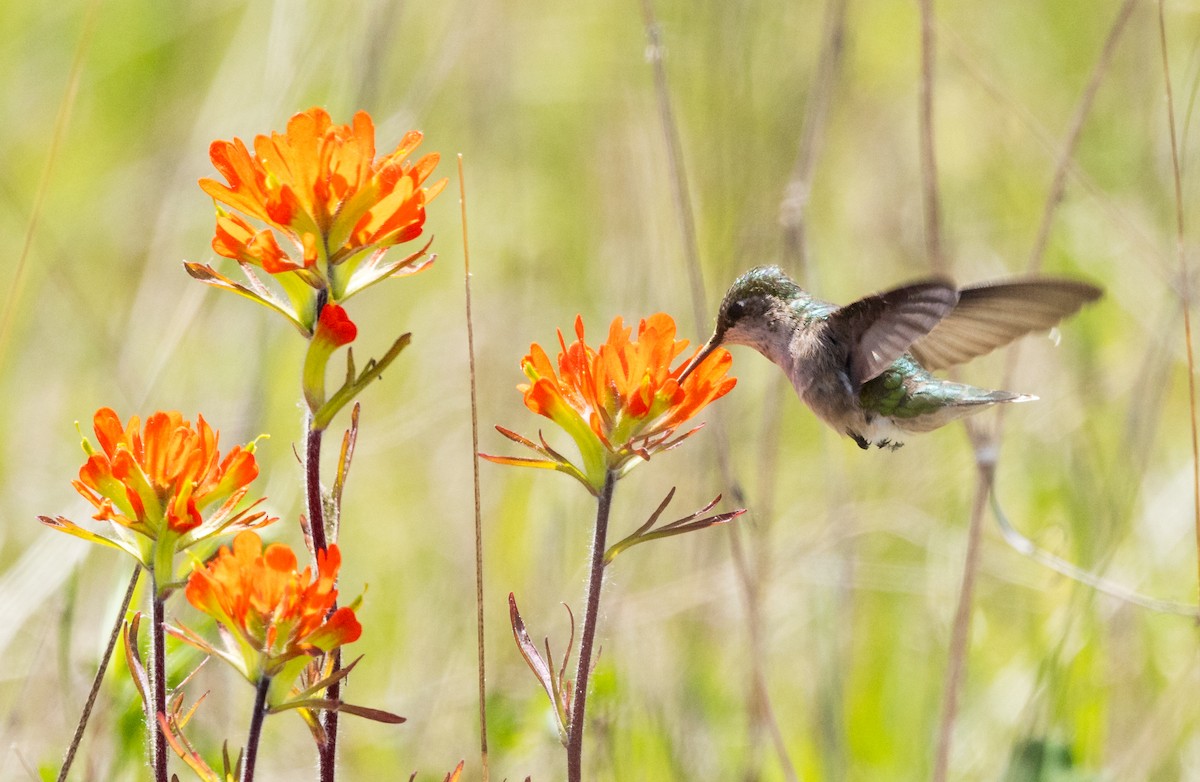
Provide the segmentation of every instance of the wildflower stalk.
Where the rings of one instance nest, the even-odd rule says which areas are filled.
[[[328,543],[326,538],[324,504],[320,479],[320,463],[323,429],[314,426],[313,414],[309,412],[306,417],[306,456],[305,467],[307,504],[314,562],[318,553],[327,550]],[[319,778],[321,782],[334,782],[336,775],[336,748],[338,724],[338,712],[333,709],[322,711],[320,719],[325,733],[325,742],[318,747],[319,765]],[[325,697],[333,703],[340,699],[341,683],[339,679],[329,686]],[[333,650],[333,673],[337,673],[341,666],[340,650]],[[336,610],[336,603],[330,608],[330,613]]]
[[[324,507],[320,481],[320,463],[323,429],[313,427],[313,414],[309,412],[306,417],[306,441],[305,482],[308,517],[313,553],[326,550],[327,546],[324,518]]]
[[[335,709],[328,709],[322,713],[322,722],[326,736],[326,743],[319,749],[320,759],[321,782],[334,782],[336,771],[335,765],[336,759],[336,748],[339,712]],[[340,701],[341,695],[341,680],[339,679],[329,686],[326,692],[326,698],[330,701],[336,703]],[[331,675],[341,671],[341,655],[340,650],[334,650],[332,654],[333,660]]]
[[[150,687],[151,699],[148,729],[150,731],[151,759],[155,782],[168,782],[167,748],[165,735],[159,722],[159,714],[166,714],[166,676],[164,618],[165,595],[159,589],[157,574],[151,569],[152,606]]]
[[[651,532],[665,506],[665,501],[644,526],[608,550],[607,533],[613,491],[616,480],[657,453],[672,449],[699,430],[699,425],[679,435],[676,429],[733,388],[737,380],[726,375],[732,359],[724,349],[697,350],[690,361],[670,367],[688,346],[686,341],[675,340],[676,324],[665,312],[639,321],[636,338],[620,317],[613,319],[607,340],[596,349],[586,344],[582,317],[575,320],[576,340],[568,345],[560,330],[557,369],[541,346],[534,342],[521,365],[529,383],[520,387],[527,408],[555,422],[574,440],[581,456],[579,465],[562,455],[539,436],[540,444],[501,427],[496,427],[505,437],[534,451],[539,458],[480,455],[491,462],[564,472],[584,485],[598,501],[583,622],[573,695],[564,694],[563,666],[555,673],[530,640],[511,596],[510,614],[517,647],[554,704],[559,731],[567,748],[568,782],[581,782],[586,703],[604,572],[608,560],[636,543],[721,524],[742,512],[698,520],[709,508]]]
[[[567,751],[568,757],[568,782],[580,782],[582,778],[582,751],[588,683],[590,677],[592,652],[599,614],[599,607],[605,561],[607,531],[613,491],[617,475],[616,471],[610,469],[606,471],[604,483],[598,498],[598,505],[594,531],[582,635],[572,700]]]
[[[241,782],[253,782],[255,770],[257,751],[260,740],[263,721],[267,711],[266,699],[272,679],[268,676],[262,676],[258,681],[256,688],[256,696],[245,751]]]

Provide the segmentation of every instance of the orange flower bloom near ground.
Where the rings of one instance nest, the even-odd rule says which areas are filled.
[[[568,345],[560,330],[557,368],[543,348],[535,342],[521,364],[530,384],[520,386],[527,408],[554,421],[574,438],[583,458],[583,468],[574,475],[595,489],[602,484],[605,470],[626,470],[655,453],[675,446],[697,429],[673,438],[676,429],[733,388],[737,379],[726,376],[733,359],[723,348],[714,351],[680,383],[679,379],[688,361],[670,366],[687,348],[687,340],[676,340],[676,324],[668,314],[658,313],[639,322],[636,340],[619,316],[611,323],[607,341],[594,350],[586,343],[582,319],[578,316],[575,323],[576,340]],[[505,432],[512,438],[550,457],[550,461],[488,457],[495,462],[554,468],[570,472],[561,455]]]
[[[407,159],[423,140],[420,131],[407,132],[392,152],[375,159],[375,127],[368,113],[359,111],[348,125],[334,124],[326,110],[315,106],[290,118],[285,132],[255,136],[252,152],[241,139],[213,141],[209,157],[226,182],[204,177],[199,186],[219,204],[213,247],[218,254],[277,275],[303,328],[311,331],[316,312],[309,312],[303,289],[327,289],[331,301],[338,302],[385,277],[423,269],[424,249],[397,261],[382,261],[383,250],[421,236],[426,218],[426,205],[446,186],[445,178],[425,188],[424,184],[440,160],[435,152],[411,162]],[[189,272],[206,281],[262,300],[261,290],[246,290],[203,265],[188,264]],[[261,230],[229,209],[265,224]],[[274,232],[285,238],[292,249],[284,250]],[[263,302],[278,309],[278,302]]]
[[[244,531],[235,538],[231,547],[224,547],[207,566],[195,568],[186,587],[186,598],[196,608],[214,618],[226,631],[230,642],[224,650],[205,648],[232,663],[253,683],[263,676],[281,677],[279,692],[284,693],[311,657],[359,639],[362,630],[352,607],[340,607],[326,618],[337,597],[336,580],[342,560],[336,543],[318,554],[317,574],[313,578],[310,566],[298,572],[296,555],[286,545],[275,543],[265,547],[256,532]],[[180,636],[195,644],[195,635]]]
[[[48,525],[85,539],[126,550],[155,571],[157,577],[169,582],[174,553],[227,529],[256,527],[275,521],[262,513],[236,510],[258,472],[253,443],[234,447],[222,459],[218,445],[218,434],[199,416],[195,427],[177,411],[157,412],[148,417],[143,430],[136,415],[124,426],[112,408],[100,408],[93,417],[98,449],[85,438],[82,445],[88,456],[73,487],[98,510],[93,518],[111,523],[112,537],[89,532],[62,517],[40,519]]]

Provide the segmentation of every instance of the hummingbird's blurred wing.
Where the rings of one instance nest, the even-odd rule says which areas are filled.
[[[1076,312],[1085,304],[1100,297],[1102,289],[1080,281],[1050,278],[1032,278],[1024,280],[971,286],[960,289],[957,305],[928,333],[916,339],[908,350],[919,363],[930,370],[948,367],[987,353],[1033,331],[1049,329],[1063,318]]]
[[[911,345],[934,329],[954,308],[959,295],[954,285],[947,280],[934,278],[866,297],[836,310],[829,317],[829,335],[847,334],[850,339],[849,362],[849,378],[856,389],[879,374],[910,349]]]

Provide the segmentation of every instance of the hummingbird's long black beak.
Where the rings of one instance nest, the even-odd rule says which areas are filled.
[[[677,382],[681,385],[689,374],[711,353],[720,346],[723,340],[723,335],[718,332],[714,332],[712,336],[699,352],[686,367],[679,377]]]

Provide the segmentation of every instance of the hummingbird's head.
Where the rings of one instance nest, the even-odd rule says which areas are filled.
[[[794,317],[788,303],[805,294],[803,290],[779,268],[774,266],[763,266],[749,270],[736,279],[723,299],[712,336],[682,374],[680,381],[713,350],[724,344],[738,344],[752,347],[777,364],[783,359],[779,351],[786,350],[794,324]]]
[[[790,333],[792,325],[788,303],[803,294],[803,290],[779,268],[772,265],[751,269],[736,279],[727,292],[720,307],[711,344],[741,344],[756,348],[770,357],[765,348],[779,344],[777,334]]]

